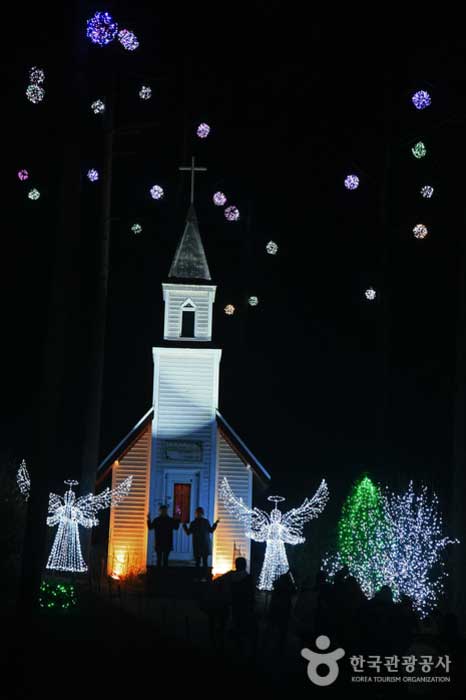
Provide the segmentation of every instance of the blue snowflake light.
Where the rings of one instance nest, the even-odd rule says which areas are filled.
[[[416,92],[412,97],[412,102],[416,109],[421,110],[426,108],[431,105],[431,97],[427,91],[422,90]]]
[[[95,169],[91,169],[87,171],[87,176],[90,182],[96,182],[99,178],[99,174],[97,170]]]
[[[139,42],[135,34],[127,29],[124,29],[118,32],[118,40],[123,47],[128,51],[132,51],[136,50],[139,46]]]
[[[156,200],[158,200],[162,199],[164,195],[164,191],[162,187],[158,185],[154,185],[150,190],[151,197]]]
[[[344,183],[346,188],[350,190],[354,190],[358,188],[359,184],[359,179],[358,175],[350,174],[345,179]]]
[[[431,198],[434,192],[434,188],[430,185],[426,185],[421,188],[421,194],[423,198]]]
[[[148,86],[142,86],[139,92],[139,96],[141,99],[146,100],[150,99],[152,95],[152,89]]]
[[[101,46],[105,46],[115,39],[118,31],[118,26],[111,16],[108,12],[96,12],[93,17],[87,20],[87,27],[86,34],[90,41]]]

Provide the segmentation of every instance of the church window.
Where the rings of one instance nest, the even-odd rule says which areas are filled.
[[[195,337],[195,314],[194,310],[183,309],[182,314],[182,322],[181,337],[187,338],[191,338]]]

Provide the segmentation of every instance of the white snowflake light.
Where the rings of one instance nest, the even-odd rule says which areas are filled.
[[[268,254],[275,255],[278,251],[278,246],[275,242],[271,241],[269,241],[266,246],[266,250]]]
[[[125,49],[129,51],[135,51],[139,46],[139,42],[137,38],[134,33],[126,29],[122,29],[124,30],[119,31],[117,36],[118,40]]]
[[[89,169],[87,173],[87,179],[88,177],[89,181],[94,182],[98,181],[99,177],[99,174],[97,170],[95,169]]]
[[[376,290],[372,287],[370,287],[366,289],[364,293],[367,300],[372,301],[376,299]]]
[[[231,222],[238,221],[240,217],[240,213],[237,207],[232,205],[225,208],[224,214],[226,219]]]
[[[257,296],[250,296],[248,300],[249,305],[252,306],[257,306],[259,302],[259,300]]]
[[[234,305],[230,304],[228,304],[224,309],[225,314],[230,316],[234,314],[235,310],[235,309]]]
[[[98,99],[91,104],[91,108],[94,114],[100,114],[104,113],[105,109],[105,104],[102,100]]]
[[[38,200],[40,196],[40,192],[35,188],[34,188],[30,190],[28,194],[29,199],[34,200],[32,201]]]
[[[329,497],[329,490],[324,479],[311,499],[306,498],[300,508],[294,508],[284,514],[278,509],[277,504],[285,499],[280,496],[271,496],[267,499],[276,505],[269,515],[256,507],[252,509],[245,505],[242,499],[235,496],[227,480],[224,476],[220,488],[220,496],[227,510],[242,522],[247,537],[258,542],[266,542],[266,548],[264,560],[258,583],[258,589],[271,591],[276,579],[290,570],[285,548],[285,544],[296,545],[304,542],[303,531],[304,524],[319,515],[324,509]]]
[[[156,200],[158,200],[162,199],[164,195],[164,191],[162,187],[158,185],[154,185],[150,190],[151,197]]]
[[[41,69],[34,66],[30,69],[29,74],[29,79],[31,84],[33,84],[37,85],[43,83],[45,79],[45,72]]]
[[[152,94],[152,90],[150,87],[146,86],[142,86],[139,92],[139,97],[144,100],[148,100],[151,98]]]
[[[434,188],[430,185],[426,185],[421,188],[421,194],[423,198],[431,198],[434,192]]]
[[[141,225],[137,223],[136,223],[131,226],[131,230],[134,234],[138,234],[142,232],[142,230],[143,230]]]
[[[34,84],[30,84],[26,90],[26,95],[29,101],[34,104],[38,104],[44,99],[45,93],[44,89],[40,85]]]
[[[16,478],[18,487],[21,493],[27,501],[28,500],[30,491],[30,478],[25,460],[22,461],[18,469]]]
[[[418,224],[414,226],[413,231],[414,237],[418,239],[423,239],[427,236],[428,232],[428,230],[426,226],[422,224]]]
[[[205,138],[209,135],[210,131],[210,126],[206,123],[201,123],[197,128],[196,132],[198,137],[201,138]]]
[[[213,201],[216,206],[223,206],[227,203],[227,198],[223,192],[219,191],[213,195]]]

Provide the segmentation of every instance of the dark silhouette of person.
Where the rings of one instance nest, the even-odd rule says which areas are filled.
[[[242,648],[248,644],[253,655],[255,654],[257,638],[257,629],[255,615],[255,590],[253,578],[247,571],[247,560],[243,557],[238,557],[235,561],[235,570],[226,575],[230,588],[231,608],[232,630],[236,643]]]
[[[210,534],[216,530],[219,520],[210,525],[209,521],[204,517],[204,510],[201,506],[195,509],[195,518],[190,524],[184,523],[183,528],[186,534],[193,536],[193,552],[196,565],[198,569],[202,566],[203,572],[202,580],[206,579],[208,567],[208,559],[211,549],[211,541]]]
[[[169,553],[173,548],[173,531],[178,530],[181,520],[173,518],[168,515],[168,509],[166,505],[160,505],[159,510],[159,516],[155,518],[151,521],[149,513],[147,516],[147,525],[150,530],[154,530],[155,540],[154,546],[157,556],[157,567],[164,567],[168,566]]]
[[[278,636],[278,648],[281,653],[284,650],[287,639],[293,597],[296,592],[296,587],[289,571],[282,575],[274,582],[269,611],[269,625],[272,632],[276,632]]]

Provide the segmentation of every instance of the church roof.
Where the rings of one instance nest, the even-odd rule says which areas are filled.
[[[193,205],[191,204],[188,211],[184,231],[177,248],[172,263],[169,274],[169,278],[174,278],[184,280],[210,281],[211,277],[206,256],[200,235],[196,213]]]
[[[97,480],[99,483],[105,478],[115,461],[120,459],[136,441],[152,419],[154,415],[154,409],[150,408],[146,413],[129,432],[102,461],[98,467]],[[262,481],[269,481],[272,477],[257,459],[218,410],[216,412],[216,419],[218,427],[224,436],[246,465],[247,464],[251,468]]]

